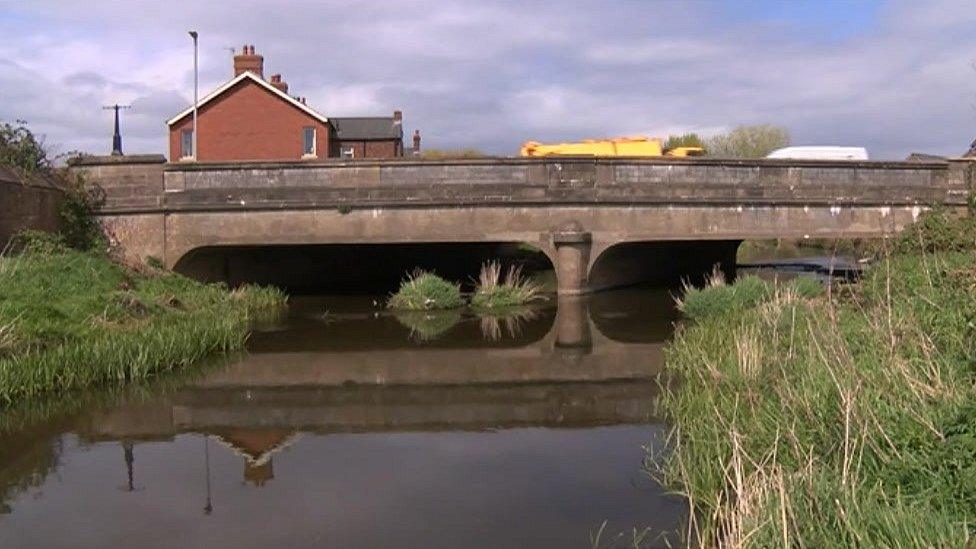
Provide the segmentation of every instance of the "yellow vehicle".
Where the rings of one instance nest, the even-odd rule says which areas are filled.
[[[685,157],[704,156],[706,151],[703,147],[685,146],[680,147],[675,147],[664,152],[666,156],[675,157]]]
[[[677,147],[668,151],[664,150],[660,139],[638,136],[596,140],[585,140],[578,142],[547,144],[531,141],[525,142],[520,149],[520,156],[527,157],[566,156],[619,156],[642,157],[658,157],[667,156],[678,157],[699,156],[705,153],[701,147]]]

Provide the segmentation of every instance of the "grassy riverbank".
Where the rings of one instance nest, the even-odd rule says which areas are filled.
[[[974,223],[969,220],[951,220],[939,214],[924,220],[879,254],[879,260],[860,283],[815,296],[786,285],[749,300],[728,300],[729,306],[702,307],[677,335],[668,352],[667,363],[681,380],[663,394],[662,407],[674,425],[674,451],[663,461],[662,472],[667,482],[686,493],[695,509],[690,538],[710,546],[963,546],[971,542],[976,516],[976,257]],[[709,301],[707,289],[694,299]]]
[[[36,396],[102,384],[126,382],[189,365],[210,354],[240,348],[246,339],[250,319],[257,312],[282,305],[285,297],[278,290],[252,287],[231,291],[222,286],[201,284],[171,272],[148,268],[136,270],[119,265],[102,254],[71,250],[53,241],[40,240],[18,255],[0,257],[0,409]]]

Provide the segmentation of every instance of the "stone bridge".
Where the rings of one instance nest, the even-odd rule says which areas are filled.
[[[781,238],[869,238],[886,236],[912,222],[924,208],[937,203],[960,208],[968,203],[973,176],[970,162],[962,160],[931,163],[769,160],[588,158],[496,158],[434,161],[414,160],[245,163],[164,163],[162,156],[86,157],[71,164],[105,189],[108,198],[100,216],[131,257],[156,257],[177,270],[186,270],[195,255],[207,250],[263,246],[481,243],[527,243],[541,250],[556,267],[559,294],[580,293],[661,276],[682,276],[718,265],[734,269],[736,247],[744,239]]]

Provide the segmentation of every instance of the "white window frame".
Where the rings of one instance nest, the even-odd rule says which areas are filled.
[[[313,126],[304,126],[302,129],[302,158],[305,159],[313,158],[317,158],[317,129]],[[305,139],[306,131],[310,129],[312,132],[312,145],[310,153],[305,152]]]
[[[179,159],[183,161],[190,160],[194,160],[196,151],[193,151],[193,129],[180,129],[180,154]],[[189,134],[189,147],[185,147],[185,136]],[[188,149],[190,154],[185,154]]]

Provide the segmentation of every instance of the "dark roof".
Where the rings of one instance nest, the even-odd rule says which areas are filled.
[[[329,117],[329,121],[335,129],[337,139],[360,140],[383,139],[402,139],[402,125],[392,117]]]

